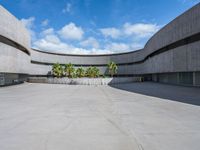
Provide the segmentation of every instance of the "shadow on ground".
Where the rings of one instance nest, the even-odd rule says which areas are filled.
[[[176,101],[189,104],[196,105],[200,106],[200,88],[194,87],[190,87],[171,85],[163,84],[151,82],[141,82],[143,83],[135,82],[137,83],[125,84],[121,84],[109,85],[112,87],[123,90],[136,93],[145,95],[150,96],[161,98],[168,100]]]

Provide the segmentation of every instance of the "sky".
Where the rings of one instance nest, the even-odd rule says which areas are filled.
[[[200,0],[124,0],[0,0],[0,4],[4,7],[20,20],[28,30],[31,36],[31,47],[39,50],[62,53],[85,54],[98,54],[117,53],[137,50],[143,48],[149,38],[165,25],[190,8],[200,2]]]

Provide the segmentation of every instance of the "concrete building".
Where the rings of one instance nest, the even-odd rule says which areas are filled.
[[[176,18],[151,37],[151,38],[146,44],[143,49],[131,52],[117,54],[99,55],[82,55],[62,54],[46,52],[30,48],[30,38],[28,32],[18,19],[17,19],[4,8],[0,5],[0,16],[1,20],[0,25],[0,85],[10,84],[26,80],[28,76],[46,76],[51,69],[53,63],[65,64],[70,62],[76,66],[88,67],[89,66],[98,66],[101,72],[107,74],[107,62],[113,61],[117,63],[119,68],[118,71],[117,76],[142,76],[147,80],[152,80],[157,82],[161,82],[175,84],[200,86],[200,3]]]

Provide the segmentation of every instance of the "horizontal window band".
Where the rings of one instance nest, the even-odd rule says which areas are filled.
[[[29,55],[30,55],[30,52],[24,47],[16,42],[14,42],[14,41],[7,38],[1,35],[0,36],[0,42],[13,47]]]

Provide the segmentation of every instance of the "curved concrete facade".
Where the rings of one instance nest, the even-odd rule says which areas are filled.
[[[78,66],[88,67],[89,66],[98,66],[102,73],[107,73],[107,62],[113,61],[117,63],[119,68],[117,75],[120,76],[144,76],[155,81],[166,82],[177,84],[179,83],[183,84],[200,85],[200,8],[200,4],[198,4],[181,15],[168,24],[155,34],[147,43],[143,49],[127,53],[104,55],[82,55],[60,54],[45,52],[29,48],[30,39],[28,33],[17,19],[14,17],[2,7],[0,7],[0,15],[3,21],[0,24],[0,36],[5,37],[8,41],[6,42],[2,40],[0,44],[1,47],[0,52],[1,62],[8,62],[8,64],[1,64],[0,68],[0,72],[23,73],[31,75],[46,75],[51,70],[52,64],[57,62],[61,64],[65,64],[70,62]],[[19,47],[9,44],[13,42],[17,43]],[[14,26],[14,25],[17,25],[17,31]],[[17,65],[14,70],[14,66]]]
[[[30,50],[30,36],[28,32],[25,28],[23,24],[10,13],[4,8],[0,5],[0,16],[1,20],[0,25],[0,35],[7,38],[8,39],[16,43],[28,51],[29,48]]]
[[[9,84],[22,81],[26,79],[28,74],[29,74],[30,58],[30,36],[28,32],[23,25],[23,24],[4,8],[0,5],[0,19],[1,17],[0,26],[0,85]]]

